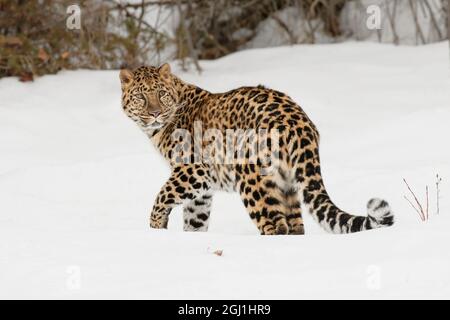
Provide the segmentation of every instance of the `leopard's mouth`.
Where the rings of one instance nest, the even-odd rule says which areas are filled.
[[[152,124],[147,126],[148,128],[155,129],[159,129],[164,126],[164,123],[158,122],[156,121]]]
[[[150,129],[154,130],[155,129],[159,129],[164,126],[168,123],[170,118],[170,114],[166,112],[164,112],[156,117],[152,116],[145,116],[141,115],[141,122],[146,129]]]
[[[159,119],[152,118],[150,119],[149,119],[144,122],[144,126],[148,129],[158,129],[164,126],[164,122]]]

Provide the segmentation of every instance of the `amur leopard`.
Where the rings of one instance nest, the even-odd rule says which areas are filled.
[[[165,64],[159,67],[143,66],[133,70],[121,70],[122,106],[126,114],[143,130],[166,160],[171,163],[171,175],[157,196],[150,218],[150,227],[155,228],[167,228],[170,211],[176,206],[183,205],[184,231],[207,231],[214,190],[233,190],[238,192],[249,215],[262,235],[287,234],[305,234],[302,216],[301,201],[324,230],[335,233],[348,233],[388,226],[395,222],[387,201],[372,198],[367,205],[367,216],[356,216],[341,210],[332,201],[327,193],[321,174],[318,148],[319,134],[315,126],[299,105],[284,93],[263,87],[243,87],[223,93],[211,93],[196,86],[183,81],[172,73],[169,65]],[[209,140],[217,149],[210,154],[218,156],[219,161],[206,161],[202,158],[196,160],[194,154],[203,153],[200,149],[208,146],[205,141],[195,144],[177,138],[179,131],[193,137],[212,128],[227,137],[228,132],[246,132],[250,129],[277,133],[276,152],[269,148],[276,144],[274,139],[266,139],[265,155],[275,155],[276,160],[269,171],[261,160],[242,162],[226,162],[218,152],[226,143],[217,138]],[[233,149],[232,158],[237,155],[251,158],[251,142]],[[241,138],[237,134],[231,141],[235,143]],[[188,156],[174,156],[186,152]]]

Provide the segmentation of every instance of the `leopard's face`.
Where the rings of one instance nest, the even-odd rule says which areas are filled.
[[[165,64],[159,68],[153,67],[141,67],[133,71],[123,70],[119,73],[122,85],[122,106],[125,114],[145,130],[149,130],[160,129],[170,122],[176,110],[178,96],[177,95],[170,70],[169,64]]]

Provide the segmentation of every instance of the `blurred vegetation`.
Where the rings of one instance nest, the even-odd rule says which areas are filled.
[[[82,0],[77,3],[81,9],[81,29],[69,29],[66,24],[67,19],[70,15],[66,9],[75,2],[67,0],[0,0],[0,77],[11,76],[17,76],[23,81],[30,81],[36,76],[56,72],[62,69],[75,69],[79,68],[98,69],[115,69],[128,65],[134,65],[145,63],[150,53],[159,47],[164,46],[165,36],[152,28],[141,26],[144,22],[130,13],[126,7],[121,7],[120,3],[92,0]]]
[[[72,30],[65,25],[69,14],[66,9],[75,2],[71,0],[0,0],[0,77],[17,76],[23,81],[30,81],[36,76],[57,72],[62,69],[86,68],[91,69],[115,69],[126,66],[131,67],[147,63],[159,63],[163,60],[176,58],[180,60],[186,69],[191,62],[200,70],[198,59],[214,59],[236,51],[256,36],[260,23],[271,17],[292,39],[291,43],[299,43],[291,33],[290,27],[276,14],[281,10],[290,7],[297,8],[309,27],[307,31],[309,35],[300,43],[314,43],[318,32],[337,39],[342,36],[340,16],[345,4],[351,0],[132,0],[80,0],[76,2],[81,9],[81,28]],[[170,30],[166,30],[169,19],[177,24]],[[427,5],[427,0],[415,0]],[[322,22],[312,26],[311,21]],[[446,33],[439,36],[447,39]],[[422,4],[422,10],[428,10]]]

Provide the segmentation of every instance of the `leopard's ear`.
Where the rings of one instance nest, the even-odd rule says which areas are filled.
[[[132,72],[130,70],[126,69],[122,69],[120,72],[120,77],[122,88],[123,89],[127,88],[128,87],[132,84],[133,80],[134,77]]]
[[[158,68],[158,71],[160,75],[164,80],[169,82],[170,81],[171,71],[170,65],[167,63],[166,63],[162,65]]]

